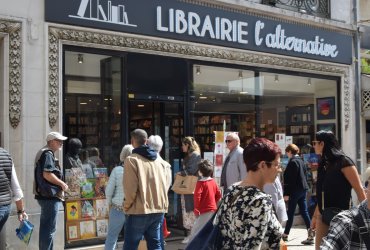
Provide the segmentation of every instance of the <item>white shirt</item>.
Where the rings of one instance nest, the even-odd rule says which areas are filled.
[[[11,184],[11,188],[13,196],[14,201],[17,201],[23,198],[23,193],[20,187],[18,179],[16,173],[15,168],[13,163],[12,167]]]

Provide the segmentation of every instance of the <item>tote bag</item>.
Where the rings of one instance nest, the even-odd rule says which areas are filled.
[[[197,180],[198,182],[198,178],[199,177],[190,175],[182,176],[178,174],[178,175],[175,176],[175,180],[173,185],[172,188],[173,191],[178,194],[193,194],[196,186]]]

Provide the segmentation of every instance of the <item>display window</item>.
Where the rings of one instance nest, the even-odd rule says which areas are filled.
[[[66,50],[64,55],[65,59],[64,94],[63,106],[64,110],[64,130],[69,139],[78,138],[82,143],[82,149],[79,155],[82,164],[80,168],[65,169],[65,180],[70,190],[66,192],[65,213],[65,224],[66,246],[81,246],[79,245],[102,243],[105,239],[108,228],[108,220],[109,210],[105,195],[105,188],[108,182],[108,175],[112,168],[118,164],[121,147],[121,109],[122,59],[119,57],[71,51]],[[69,152],[68,143],[66,143],[65,152]]]
[[[302,148],[310,144],[314,137],[314,133],[319,130],[332,130],[334,134],[338,132],[338,91],[336,79],[322,79],[309,76],[305,77],[278,73],[269,73],[238,69],[201,65],[193,65],[193,74],[192,103],[194,108],[191,112],[194,122],[194,136],[201,145],[203,151],[213,151],[214,140],[212,131],[237,131],[241,139],[241,145],[245,146],[252,137],[264,137],[274,141],[276,133],[281,133],[292,137],[292,142]]]

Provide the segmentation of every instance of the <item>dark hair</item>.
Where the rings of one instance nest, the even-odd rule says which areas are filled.
[[[290,152],[295,155],[299,153],[299,149],[297,145],[294,144],[290,144],[286,147],[285,152]]]
[[[213,175],[214,167],[212,163],[208,160],[201,160],[199,164],[198,163],[198,168],[200,172],[201,172],[204,177],[212,177]]]
[[[147,132],[145,130],[141,129],[136,129],[132,131],[131,134],[130,134],[133,139],[136,143],[140,145],[144,145],[146,143],[148,136],[147,137]]]
[[[342,149],[341,148],[339,143],[336,137],[332,131],[321,130],[316,133],[316,140],[319,141],[324,142],[323,152],[322,153],[322,157],[327,160],[332,160],[345,155]]]
[[[278,146],[278,145],[271,141],[265,138],[253,138],[249,143],[244,149],[243,154],[243,158],[247,168],[247,171],[253,171],[253,172],[257,171],[258,167],[258,163],[262,161],[271,162],[275,160],[276,156],[281,154],[281,150]]]

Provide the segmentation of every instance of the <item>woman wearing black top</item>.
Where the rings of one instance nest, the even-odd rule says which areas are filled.
[[[316,249],[319,249],[322,238],[327,235],[329,226],[322,221],[322,213],[325,208],[333,207],[342,209],[344,210],[349,209],[351,201],[351,189],[353,188],[355,191],[360,202],[366,198],[357,170],[353,161],[347,156],[343,152],[335,135],[330,131],[320,131],[316,133],[316,140],[312,142],[315,150],[315,153],[321,155],[321,160],[319,164],[316,190],[318,203],[316,207],[312,222],[311,228],[316,228],[316,236],[315,245]]]
[[[288,202],[288,220],[286,224],[283,236],[283,240],[287,241],[290,230],[293,223],[295,209],[298,204],[302,218],[304,219],[305,224],[308,231],[308,238],[301,243],[305,245],[310,245],[314,244],[314,234],[310,227],[311,221],[309,216],[307,207],[306,198],[308,187],[306,176],[306,168],[303,161],[299,156],[299,148],[294,144],[289,144],[285,150],[286,154],[290,159],[287,166],[286,170],[284,172],[284,200]]]

